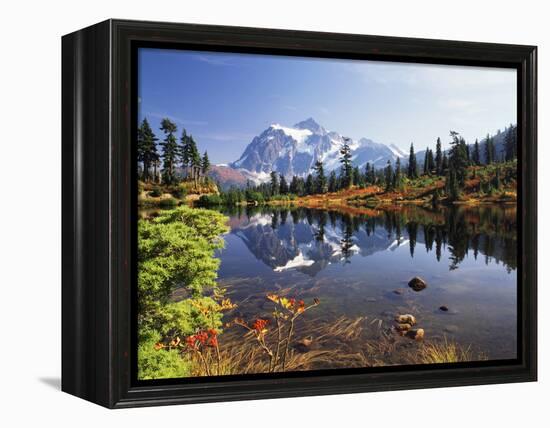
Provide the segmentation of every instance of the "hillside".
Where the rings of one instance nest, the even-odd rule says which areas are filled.
[[[208,173],[208,176],[217,183],[219,183],[222,190],[226,190],[233,186],[235,187],[244,188],[246,185],[248,178],[243,172],[228,166],[220,165],[212,165]]]

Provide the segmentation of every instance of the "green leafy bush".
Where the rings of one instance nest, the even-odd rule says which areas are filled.
[[[149,192],[149,196],[154,197],[159,197],[162,195],[162,191],[160,187],[156,186]]]
[[[220,262],[214,255],[215,250],[222,248],[224,244],[221,234],[227,232],[226,217],[214,211],[183,206],[172,210],[163,212],[152,220],[139,220],[138,225],[138,308],[140,328],[159,330],[158,323],[164,321],[165,317],[160,311],[168,304],[171,293],[176,287],[183,287],[189,291],[193,297],[199,297],[206,287],[216,287],[217,270]]]
[[[210,194],[212,195],[203,195],[199,197],[198,204],[201,206],[207,206],[205,207],[211,206],[222,205],[224,201],[222,199],[219,195],[215,194]]]
[[[168,198],[160,200],[159,205],[164,208],[175,207],[177,206],[178,202],[175,198],[169,197],[171,198]]]
[[[251,203],[255,203],[262,204],[265,202],[264,196],[259,192],[252,191],[248,191],[246,195],[247,202]]]
[[[184,199],[186,197],[187,193],[187,189],[186,187],[182,185],[178,185],[172,192],[172,195],[176,198],[180,199]]]
[[[138,348],[138,378],[143,379],[176,378],[191,376],[191,364],[188,360],[184,359],[178,350],[162,350],[155,349],[155,345],[161,338],[158,333],[153,335],[146,340],[139,343]]]

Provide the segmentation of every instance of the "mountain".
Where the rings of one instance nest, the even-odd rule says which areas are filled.
[[[340,168],[340,150],[345,138],[339,133],[327,130],[311,117],[290,127],[274,124],[253,139],[238,160],[229,165],[233,168],[239,170],[247,177],[257,182],[267,180],[271,171],[275,171],[290,179],[294,174],[303,177],[310,173],[315,162],[320,159],[324,164],[326,172]],[[389,159],[393,163],[398,157],[402,158],[406,155],[396,147],[377,143],[365,137],[358,140],[351,140],[349,144],[352,152],[354,165],[362,168],[368,161],[376,167],[383,167]]]
[[[237,187],[241,188],[245,187],[248,179],[246,175],[239,170],[230,167],[226,165],[212,165],[208,172],[208,176],[217,182],[223,190],[227,190],[231,187]]]

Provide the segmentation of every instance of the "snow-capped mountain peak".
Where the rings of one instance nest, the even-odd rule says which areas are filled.
[[[290,179],[294,175],[305,177],[312,172],[312,168],[317,160],[321,160],[324,164],[327,172],[340,168],[340,150],[344,142],[344,137],[339,133],[327,130],[311,117],[290,127],[279,124],[273,124],[252,140],[238,160],[232,163],[231,167],[238,169],[249,178],[256,182],[268,179],[271,171],[275,171]],[[362,169],[368,161],[376,167],[384,167],[388,159],[393,162],[404,155],[396,146],[389,147],[366,138],[348,141],[350,147],[354,164]]]
[[[391,144],[388,146],[397,157],[404,158],[408,155],[404,152],[394,144]]]
[[[311,117],[294,125],[294,129],[308,130],[315,134],[323,135],[327,133],[327,131]]]

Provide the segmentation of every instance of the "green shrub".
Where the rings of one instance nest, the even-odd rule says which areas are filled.
[[[143,380],[150,379],[175,378],[187,377],[191,375],[191,364],[188,360],[184,359],[178,350],[155,349],[155,345],[160,339],[160,335],[156,334],[146,341],[140,343],[138,347],[138,378]]]
[[[246,196],[247,200],[247,202],[252,203],[257,202],[255,203],[263,204],[265,201],[264,196],[259,192],[249,191]]]
[[[174,198],[170,197],[171,198],[168,198],[160,200],[159,205],[164,208],[175,207],[178,205],[178,201]]]
[[[163,193],[160,187],[158,186],[156,186],[149,192],[149,196],[154,197],[160,197],[162,194]]]
[[[186,197],[187,193],[187,189],[185,186],[181,185],[179,185],[172,191],[172,195],[176,198],[180,199],[184,199]]]
[[[220,196],[216,194],[211,194],[213,195],[201,195],[198,201],[199,206],[212,206],[221,205],[223,204],[223,200]]]

